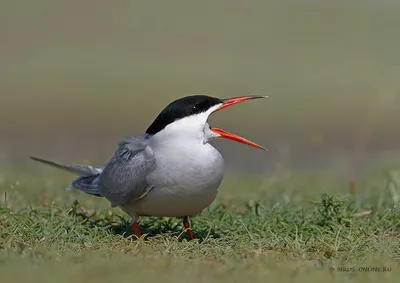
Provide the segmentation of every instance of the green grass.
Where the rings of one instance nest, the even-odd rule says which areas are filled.
[[[42,172],[30,172],[20,168],[7,170],[0,177],[0,188],[2,193],[0,212],[0,271],[2,282],[55,282],[83,281],[88,282],[134,282],[138,281],[193,282],[249,281],[320,282],[346,282],[397,281],[400,271],[399,263],[400,249],[400,213],[397,207],[400,190],[396,171],[389,174],[376,174],[358,183],[354,189],[349,189],[347,183],[323,174],[297,174],[281,173],[272,177],[252,176],[227,176],[217,200],[199,216],[192,219],[192,227],[196,240],[188,241],[180,220],[172,218],[142,218],[140,223],[142,231],[148,234],[144,239],[136,239],[129,229],[129,218],[118,209],[111,209],[106,201],[74,191],[69,192],[62,189],[69,184],[70,176],[50,169]],[[381,271],[364,271],[368,268],[381,268]],[[348,268],[347,272],[339,272],[339,268]],[[382,272],[383,267],[391,270]]]

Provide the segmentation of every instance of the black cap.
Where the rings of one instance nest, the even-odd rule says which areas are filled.
[[[214,106],[224,102],[221,99],[204,95],[192,95],[194,96],[189,96],[178,99],[170,103],[157,117],[147,130],[145,134],[153,135],[164,129],[166,126],[175,121],[192,115],[201,113],[205,112]]]

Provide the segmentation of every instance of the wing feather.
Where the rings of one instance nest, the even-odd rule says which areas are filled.
[[[128,137],[119,143],[118,147],[112,159],[105,166],[99,180],[100,190],[103,196],[109,200],[113,206],[120,206],[132,200],[136,200],[146,195],[147,193],[152,187],[147,181],[147,175],[155,168],[155,161],[152,150],[148,145],[148,140],[144,137]]]

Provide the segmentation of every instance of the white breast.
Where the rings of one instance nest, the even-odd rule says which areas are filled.
[[[198,139],[194,140],[184,139],[186,140],[178,139],[177,140],[160,143],[152,147],[156,161],[156,170],[148,175],[148,182],[154,186],[147,196],[135,203],[135,210],[137,215],[176,217],[196,215],[213,202],[217,195],[223,176],[224,164],[223,159],[218,150],[209,143],[204,143]]]

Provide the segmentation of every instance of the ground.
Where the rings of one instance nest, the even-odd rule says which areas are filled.
[[[146,238],[138,240],[129,230],[129,218],[118,209],[111,209],[106,201],[74,191],[65,190],[71,180],[70,175],[50,169],[38,172],[32,172],[23,168],[6,168],[0,177],[1,198],[0,217],[0,273],[4,282],[69,282],[73,281],[98,282],[219,282],[223,281],[238,282],[265,282],[269,281],[296,282],[367,282],[379,280],[383,282],[397,281],[400,274],[399,259],[400,253],[398,195],[399,189],[396,171],[381,170],[372,176],[361,177],[353,186],[345,180],[322,173],[296,173],[283,171],[273,176],[228,174],[223,183],[218,199],[200,215],[192,219],[192,227],[196,240],[190,242],[182,227],[181,220],[170,218],[143,218],[140,223],[142,231],[148,234]]]

